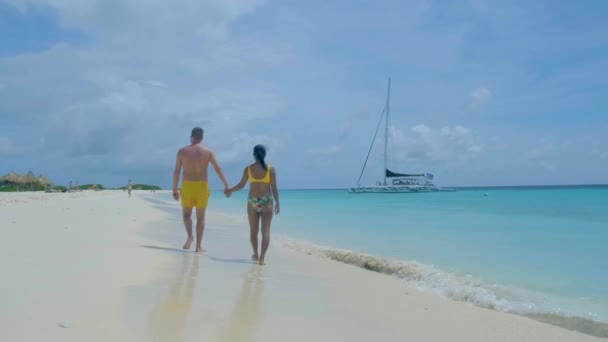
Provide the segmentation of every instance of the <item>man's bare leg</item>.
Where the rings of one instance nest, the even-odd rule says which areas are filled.
[[[183,244],[183,249],[190,249],[191,245],[194,240],[192,230],[192,208],[183,208],[183,220],[184,224],[188,237],[184,245]]]
[[[251,205],[247,204],[248,208],[247,210],[250,228],[250,240],[253,251],[252,260],[257,261],[259,257],[258,254],[258,245],[259,223],[260,219],[259,214]]]
[[[269,246],[270,240],[270,227],[273,215],[273,208],[271,207],[265,209],[261,215],[262,227],[262,243],[261,254],[259,260],[259,265],[265,265],[265,256]]]
[[[205,225],[205,209],[207,208],[196,208],[196,218],[197,216],[196,230],[197,234],[196,239],[197,237],[196,253],[201,253],[206,251],[202,248],[202,241]]]

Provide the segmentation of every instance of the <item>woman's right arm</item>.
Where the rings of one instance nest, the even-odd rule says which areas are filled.
[[[276,204],[275,205],[275,214],[279,215],[280,211],[279,192],[277,187],[276,172],[275,168],[273,166],[271,169],[271,185],[272,193],[275,199]]]
[[[247,168],[245,168],[241,181],[236,185],[233,188],[229,189],[230,193],[237,191],[238,191],[244,188],[248,180],[248,172]]]

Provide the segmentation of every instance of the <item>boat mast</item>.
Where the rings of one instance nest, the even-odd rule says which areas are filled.
[[[388,131],[389,127],[390,109],[389,104],[390,106],[390,97],[391,83],[391,79],[389,76],[388,81],[388,90],[386,102],[386,121],[385,130],[384,153],[384,168],[383,172],[384,176],[384,185],[387,185],[386,178],[387,180],[386,175],[388,156]]]

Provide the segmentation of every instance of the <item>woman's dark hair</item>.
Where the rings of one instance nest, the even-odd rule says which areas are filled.
[[[267,166],[264,159],[265,159],[266,153],[266,148],[262,145],[256,145],[254,148],[253,153],[256,160],[260,163],[264,170],[266,170]]]

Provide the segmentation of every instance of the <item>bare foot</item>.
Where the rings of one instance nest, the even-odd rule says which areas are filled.
[[[253,254],[251,258],[253,261],[258,261],[258,255],[254,254]]]
[[[263,258],[260,258],[258,262],[259,265],[266,265],[266,264]]]
[[[192,244],[194,240],[193,237],[189,237],[186,241],[184,245],[183,244],[183,249],[187,250],[190,249],[191,245]]]
[[[197,247],[196,249],[196,253],[203,253],[207,251],[205,250],[201,247]]]

